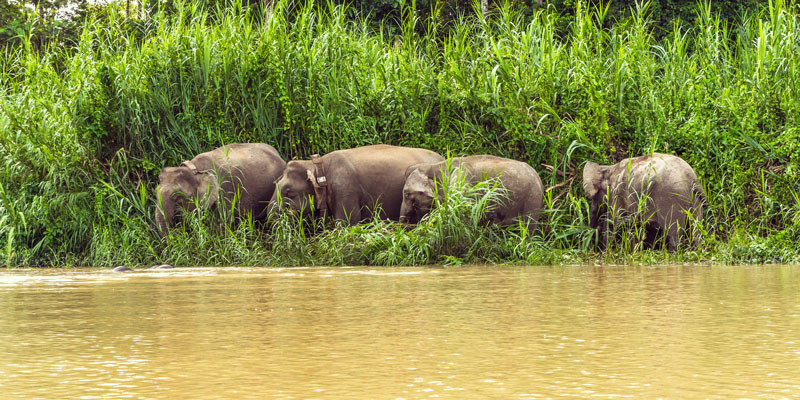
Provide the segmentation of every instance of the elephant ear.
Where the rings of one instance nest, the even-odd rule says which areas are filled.
[[[317,180],[317,178],[315,174],[311,169],[307,169],[306,172],[307,178],[315,189],[315,192],[320,186]]]
[[[306,170],[308,179],[311,183],[314,191],[314,205],[317,210],[321,210],[326,204],[325,192],[323,186],[319,182],[315,172],[310,169]]]
[[[434,180],[419,169],[416,169],[408,175],[404,188],[409,188],[413,191],[421,194],[429,198],[433,198],[435,185]]]
[[[584,167],[583,174],[583,186],[589,198],[594,198],[597,193],[603,188],[603,183],[605,179],[604,172],[605,168],[594,162],[587,162]]]
[[[424,196],[432,200],[435,194],[436,182],[433,180],[435,179],[427,178],[427,183],[424,187],[422,193]],[[441,198],[442,196],[444,191],[440,188],[438,192]]]
[[[197,178],[198,179],[197,194],[198,200],[205,201],[209,208],[217,202],[219,195],[219,183],[216,174],[206,172],[198,175]]]

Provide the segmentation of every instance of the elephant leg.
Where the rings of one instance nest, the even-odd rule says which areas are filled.
[[[611,216],[604,216],[604,221],[602,221],[600,226],[598,238],[599,244],[602,249],[608,249],[611,244],[611,240],[612,236],[615,226],[611,220]]]
[[[648,249],[655,249],[657,246],[660,240],[663,240],[663,236],[662,231],[657,223],[653,221],[653,222],[648,223],[645,227],[644,245],[643,248]]]
[[[641,219],[639,215],[634,215],[627,219],[628,222],[626,227],[628,236],[628,249],[631,251],[639,251],[644,250],[647,246],[647,239],[649,228],[651,223],[645,219]]]
[[[359,223],[362,219],[361,208],[357,199],[346,199],[340,202],[339,202],[334,213],[334,218],[339,221],[345,221],[349,226],[353,226]]]
[[[529,200],[526,204],[521,210],[522,210],[520,217],[526,221],[528,225],[528,231],[532,236],[538,225],[542,204],[541,206],[541,202],[537,202]]]
[[[670,253],[676,251],[679,244],[680,233],[681,227],[678,219],[674,219],[666,228],[666,236],[667,248]]]
[[[674,207],[669,215],[665,219],[664,230],[666,231],[668,250],[673,253],[678,247],[680,243],[681,237],[691,232],[688,226],[689,220],[686,209]]]
[[[639,247],[640,243],[642,243],[639,237],[635,234],[631,234],[628,238],[628,251],[634,252],[635,251],[641,250]]]
[[[488,215],[486,219],[492,224],[501,226],[505,226],[509,225],[505,222],[509,222],[511,221],[506,221],[504,217],[499,211],[495,211]]]
[[[526,229],[529,237],[533,236],[536,230],[537,226],[537,221],[529,215],[522,215],[515,218],[507,220],[509,225],[513,224],[520,226],[521,229]]]

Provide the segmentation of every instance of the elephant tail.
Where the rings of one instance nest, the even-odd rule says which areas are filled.
[[[692,212],[695,224],[699,222],[703,219],[703,209],[707,201],[707,197],[705,191],[699,182],[694,182],[692,186]],[[693,244],[695,248],[699,247],[701,240],[701,235],[698,229],[692,229],[691,235]]]
[[[693,201],[693,206],[695,209],[695,216],[698,216],[697,211],[698,209],[700,213],[699,217],[702,218],[702,207],[706,204],[707,200],[705,191],[702,186],[699,182],[695,182],[692,186],[692,190],[691,190]]]

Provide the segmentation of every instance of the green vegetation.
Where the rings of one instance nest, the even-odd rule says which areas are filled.
[[[420,20],[413,3],[404,3],[398,23],[351,18],[346,6],[306,5],[277,1],[270,19],[237,1],[215,6],[178,2],[133,24],[113,7],[85,21],[74,45],[51,43],[40,47],[25,36],[4,47],[0,67],[0,258],[7,265],[141,265],[164,261],[179,264],[389,264],[491,262],[550,263],[607,262],[793,262],[800,261],[798,187],[800,158],[800,9],[795,1],[774,0],[727,23],[705,1],[698,4],[693,25],[674,24],[670,33],[657,32],[648,2],[634,7],[629,18],[611,21],[607,9],[578,2],[570,11],[521,9],[498,3],[488,15],[469,11],[440,24],[442,9],[433,8]],[[153,230],[154,190],[159,170],[226,143],[262,140],[275,146],[287,159],[372,143],[417,146],[455,155],[488,153],[526,161],[538,170],[548,190],[541,228],[531,238],[525,229],[487,229],[465,215],[479,215],[488,188],[454,190],[443,207],[414,229],[378,220],[353,228],[325,227],[286,216],[263,225],[249,221],[231,225],[229,216],[210,214],[192,216],[162,242]],[[701,247],[672,254],[615,247],[601,253],[593,250],[580,174],[584,160],[607,163],[652,150],[680,155],[694,167],[708,195]]]

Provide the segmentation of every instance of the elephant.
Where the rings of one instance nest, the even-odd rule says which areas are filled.
[[[256,220],[266,218],[268,203],[275,187],[274,182],[282,173],[286,164],[275,148],[265,143],[234,143],[200,154],[176,167],[166,167],[161,171],[157,189],[158,205],[156,209],[155,218],[159,234],[163,237],[167,234],[169,227],[175,223],[176,217],[182,210],[193,211],[200,200],[209,207],[214,206],[222,192],[225,200],[230,201],[238,196],[234,211],[238,217],[250,212]]]
[[[605,246],[614,227],[626,218],[634,217],[641,218],[640,223],[644,224],[646,245],[655,247],[660,235],[666,234],[666,242],[669,252],[676,250],[681,236],[685,234],[690,220],[687,213],[691,213],[693,220],[698,221],[702,219],[703,208],[706,198],[704,190],[691,166],[681,158],[673,155],[655,153],[623,160],[613,165],[599,165],[593,162],[586,162],[583,171],[583,186],[590,204],[590,227],[598,231],[601,245]],[[700,243],[697,235],[692,241],[696,245]],[[631,235],[631,241],[636,240],[636,235]]]
[[[380,206],[380,218],[397,221],[399,217],[406,169],[412,165],[427,162],[442,161],[443,157],[430,150],[379,144],[335,151],[322,156],[314,155],[311,160],[293,160],[288,163],[276,186],[270,205],[271,213],[287,207],[307,215],[324,218],[329,215],[339,221],[344,221],[351,226],[372,217],[376,206]]]
[[[535,228],[543,202],[543,186],[537,171],[525,162],[489,155],[473,155],[473,156],[453,158],[451,162],[451,180],[463,173],[467,183],[473,185],[488,178],[498,178],[505,190],[506,197],[499,204],[495,204],[486,217],[488,221],[505,226],[511,225],[521,218],[526,217],[534,224],[529,224],[529,230]],[[403,199],[400,222],[417,222],[430,210],[435,194],[436,184],[442,182],[442,176],[448,167],[446,160],[441,162],[421,164],[410,167],[406,173],[406,180],[403,189]],[[438,195],[442,196],[444,192],[440,191]]]

